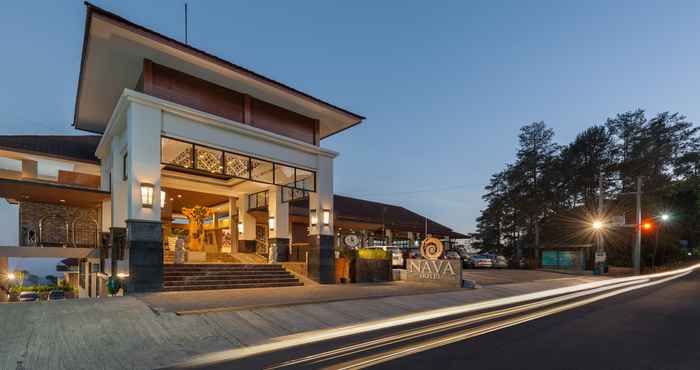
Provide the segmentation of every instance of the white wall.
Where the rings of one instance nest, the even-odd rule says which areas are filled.
[[[161,121],[161,113],[160,109],[138,103],[133,101],[128,108],[127,121],[128,169],[128,190],[129,208],[128,215],[129,219],[160,221],[160,189],[161,167],[160,163]],[[142,183],[148,183],[154,185],[153,202],[152,208],[142,207],[140,187]]]

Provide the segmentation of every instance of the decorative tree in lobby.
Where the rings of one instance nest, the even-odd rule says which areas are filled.
[[[202,251],[204,244],[204,237],[203,222],[206,218],[211,216],[213,213],[212,209],[204,206],[196,206],[192,208],[182,208],[182,213],[189,219],[189,234],[190,238],[189,245],[189,250],[194,251]]]

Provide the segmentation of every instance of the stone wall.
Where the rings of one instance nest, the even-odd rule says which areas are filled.
[[[19,241],[21,246],[86,247],[96,247],[98,242],[99,224],[98,208],[86,208],[52,204],[29,202],[20,202],[19,209],[20,220]]]

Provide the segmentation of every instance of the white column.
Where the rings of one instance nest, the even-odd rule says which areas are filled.
[[[228,210],[229,214],[229,230],[231,238],[231,252],[238,252],[238,241],[239,237],[237,223],[238,225],[238,218],[237,216],[238,212],[236,202],[236,197],[229,197],[229,204],[228,202],[229,208]]]
[[[128,106],[126,137],[127,145],[128,201],[129,205],[128,214],[129,219],[156,221],[160,221],[160,174],[161,170],[160,159],[160,138],[162,129],[161,118],[161,111],[156,108],[133,102]],[[143,207],[141,199],[141,187],[143,183],[153,184],[153,204],[151,208]]]
[[[316,227],[312,226],[311,219],[309,223],[311,227],[311,235],[328,235],[333,236],[334,232],[333,193],[333,158],[321,156],[319,158],[319,167],[317,172],[316,185],[316,192],[309,193],[309,200],[310,218],[312,213],[311,210],[316,210],[318,221]],[[330,216],[328,225],[324,225],[324,210],[328,210]]]
[[[269,189],[268,208],[268,217],[274,217],[274,221],[275,225],[274,229],[269,230],[269,239],[278,238],[282,238],[289,239],[289,204],[281,201],[281,187],[273,186]]]
[[[238,240],[255,240],[255,230],[256,220],[254,216],[248,213],[248,203],[247,194],[240,196],[237,202],[238,206],[238,223],[243,222],[243,233],[238,233]]]
[[[26,159],[22,159],[21,164],[21,178],[26,179],[34,179],[38,177],[38,162],[33,160]]]

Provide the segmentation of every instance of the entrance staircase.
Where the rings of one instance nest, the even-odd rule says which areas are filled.
[[[272,264],[167,264],[164,266],[163,285],[163,291],[178,291],[201,290],[255,288],[299,286],[304,285],[299,280],[281,265]]]

